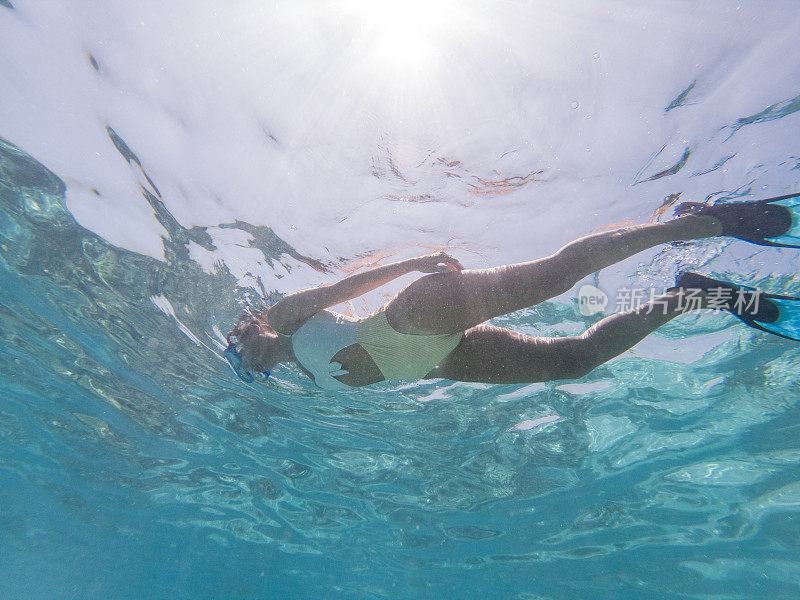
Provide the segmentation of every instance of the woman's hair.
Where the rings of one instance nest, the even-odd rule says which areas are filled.
[[[231,337],[235,337],[238,340],[251,337],[262,337],[265,335],[270,335],[277,336],[277,332],[270,326],[267,317],[267,309],[255,314],[249,310],[240,316],[235,327],[227,336],[228,342],[232,343]]]

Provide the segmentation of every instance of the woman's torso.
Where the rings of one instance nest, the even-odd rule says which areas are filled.
[[[355,327],[360,320],[337,314],[324,310],[302,324],[292,335],[295,361],[311,379],[321,383],[307,367],[308,359],[303,353],[305,344],[297,344],[297,335],[305,337],[306,333],[304,329],[309,322],[315,319],[319,320],[330,321],[332,326],[335,321],[337,327],[353,329],[353,342],[337,350],[331,355],[331,351],[326,348],[319,348],[319,344],[324,344],[326,340],[319,337],[308,339],[308,343],[313,344],[315,351],[323,350],[317,355],[321,358],[329,354],[329,363],[339,362],[343,370],[349,371],[345,374],[331,376],[336,380],[349,387],[360,387],[383,381],[384,377],[378,366],[363,347],[355,339]],[[343,342],[334,345],[339,347]],[[349,336],[344,336],[345,341]],[[325,362],[324,359],[318,362]]]
[[[302,324],[292,335],[292,349],[296,361],[318,386],[329,389],[343,389],[368,385],[387,379],[419,379],[427,377],[432,370],[445,360],[461,341],[463,332],[448,334],[408,334],[399,332],[391,325],[385,310],[381,310],[363,319],[353,319],[326,311],[319,312]]]

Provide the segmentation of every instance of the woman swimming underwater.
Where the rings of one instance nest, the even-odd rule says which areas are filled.
[[[442,378],[461,381],[493,383],[525,383],[579,378],[626,350],[686,309],[684,298],[691,289],[700,300],[694,308],[712,307],[729,310],[748,325],[792,339],[800,339],[800,299],[774,295],[689,273],[679,274],[676,284],[662,296],[629,311],[607,316],[577,337],[536,338],[484,323],[489,319],[528,307],[562,294],[589,275],[654,246],[669,242],[725,235],[768,246],[800,247],[800,193],[765,200],[714,204],[684,203],[677,207],[675,219],[662,223],[623,228],[578,239],[550,256],[534,261],[488,269],[464,270],[457,260],[444,253],[432,254],[375,268],[327,285],[290,294],[258,315],[244,314],[229,335],[226,356],[241,377],[250,378],[249,371],[267,373],[275,364],[294,360],[322,389],[348,389],[393,379]],[[374,314],[364,319],[353,319],[330,312],[326,308],[357,297],[396,278],[415,271],[429,274],[410,284]]]

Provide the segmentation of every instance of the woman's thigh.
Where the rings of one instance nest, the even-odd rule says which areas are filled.
[[[528,336],[502,328],[483,325],[466,331],[460,343],[445,360],[428,374],[425,378],[443,378],[461,381],[503,384],[522,383],[581,378],[596,366],[588,345],[581,337],[540,338]]]
[[[508,283],[502,275],[502,269],[484,269],[431,274],[420,278],[403,289],[387,306],[387,318],[392,327],[401,333],[446,334],[464,331],[495,317],[523,307],[508,305]]]
[[[569,289],[571,282],[567,282],[563,275],[566,270],[558,266],[552,257],[531,262],[488,269],[458,271],[426,275],[403,289],[387,306],[387,320],[400,333],[420,333],[443,334],[465,331],[494,317],[534,305]]]
[[[392,327],[400,333],[423,334],[448,334],[466,330],[486,320],[478,305],[478,294],[469,280],[464,277],[463,272],[428,274],[406,286],[386,307],[387,320]]]

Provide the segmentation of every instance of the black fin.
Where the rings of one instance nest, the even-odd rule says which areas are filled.
[[[746,286],[737,285],[690,272],[679,273],[675,286],[686,289],[700,289],[707,293],[713,290],[724,290],[730,294],[730,299],[718,305],[737,317],[748,326],[791,340],[800,341],[800,298],[775,294],[763,293],[756,289]]]
[[[756,201],[721,203],[712,205],[694,202],[683,202],[675,208],[675,216],[683,216],[692,214],[713,216],[721,222],[723,227],[722,234],[760,245],[781,247],[800,248],[800,201],[787,206],[778,203],[786,200],[800,197],[800,192]]]

